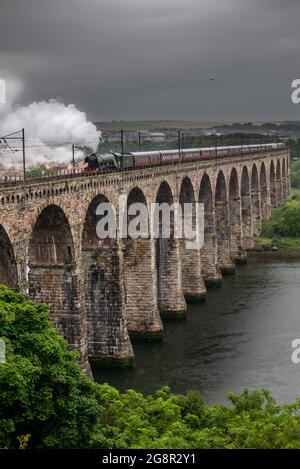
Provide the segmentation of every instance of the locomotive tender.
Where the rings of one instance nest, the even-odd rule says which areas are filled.
[[[285,143],[271,143],[262,145],[224,146],[216,147],[199,148],[176,150],[168,150],[126,153],[122,154],[118,153],[99,154],[93,153],[85,158],[86,166],[84,173],[99,173],[124,170],[136,169],[171,164],[187,162],[207,160],[249,153],[254,153],[257,151],[266,151],[278,148],[285,148]]]

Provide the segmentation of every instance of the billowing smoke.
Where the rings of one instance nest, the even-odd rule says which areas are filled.
[[[47,101],[34,102],[26,106],[16,106],[12,103],[8,103],[4,114],[0,115],[0,137],[6,135],[24,128],[26,140],[26,161],[28,165],[43,164],[52,162],[59,163],[70,163],[72,156],[72,143],[79,147],[88,147],[95,150],[99,141],[100,134],[93,123],[88,121],[85,113],[80,111],[72,104],[67,105],[55,99]],[[12,152],[7,148],[0,152],[0,162],[8,166],[12,166],[19,167],[22,161],[22,151]],[[10,141],[12,148],[20,150],[20,143],[15,143]],[[83,150],[76,149],[76,159],[83,156]]]

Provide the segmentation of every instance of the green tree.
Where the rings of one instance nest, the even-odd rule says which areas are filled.
[[[228,393],[229,405],[219,405],[207,406],[198,390],[191,390],[182,395],[174,395],[167,386],[147,397],[133,390],[121,392],[107,384],[96,384],[82,372],[77,362],[77,353],[68,351],[66,342],[53,327],[48,318],[47,307],[28,300],[22,295],[0,285],[0,336],[5,342],[7,349],[6,362],[0,364],[0,448],[185,448],[189,449],[204,448],[300,448],[300,400],[288,405],[278,405],[268,390],[244,390],[241,394]]]
[[[300,237],[300,202],[297,200],[291,200],[284,203],[280,208],[274,209],[272,213],[272,217],[266,222],[264,224],[262,231],[262,235],[270,238],[278,236],[287,237]]]
[[[18,447],[18,436],[30,435],[28,447],[53,447],[66,448],[87,446],[93,430],[98,421],[100,410],[96,397],[96,386],[81,370],[77,362],[77,352],[67,351],[67,343],[54,329],[49,320],[46,306],[26,300],[23,295],[12,292],[4,286],[0,286],[0,337],[5,341],[7,354],[6,362],[0,364],[0,447],[11,448]]]

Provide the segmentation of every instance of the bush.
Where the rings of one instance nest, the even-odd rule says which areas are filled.
[[[300,188],[300,158],[296,158],[298,159],[292,160],[291,165],[291,184],[292,188]]]
[[[204,448],[300,448],[300,401],[287,405],[279,406],[267,390],[244,391],[240,394],[228,393],[229,406],[219,405],[207,406],[198,390],[189,391],[184,395],[173,395],[168,387],[158,390],[154,396],[145,396],[131,389],[123,393],[107,384],[95,384],[81,371],[77,363],[77,354],[67,350],[66,342],[53,328],[48,318],[47,307],[27,300],[21,295],[13,292],[0,285],[0,335],[7,345],[7,361],[0,364],[0,448],[185,448],[189,449]]]
[[[262,231],[261,236],[271,238],[279,236],[286,237],[300,237],[300,202],[297,200],[290,200],[282,205],[281,207],[274,209],[272,213],[272,217],[268,221],[264,223]]]

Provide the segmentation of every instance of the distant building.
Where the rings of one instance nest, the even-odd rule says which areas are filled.
[[[72,171],[74,169],[77,173],[77,171],[80,172],[84,170],[87,165],[84,161],[78,161],[80,162],[75,162],[75,166],[74,167],[72,163],[70,163],[67,168],[68,171]]]
[[[164,142],[166,138],[166,135],[164,133],[160,132],[152,132],[154,133],[150,133],[150,139],[151,141],[160,142]]]
[[[214,134],[218,136],[220,136],[223,134],[217,131],[213,128],[209,128],[209,129],[204,130],[203,135],[206,136],[210,136]]]
[[[143,141],[151,141],[162,142],[166,140],[166,135],[162,132],[152,132],[145,130],[141,131],[137,130],[125,130],[123,136],[124,134],[124,142],[137,142],[140,136]],[[120,142],[121,138],[120,131],[102,131],[102,141],[107,142]]]
[[[102,141],[109,142],[113,142],[120,141],[120,132],[118,131],[102,131],[101,140]]]

